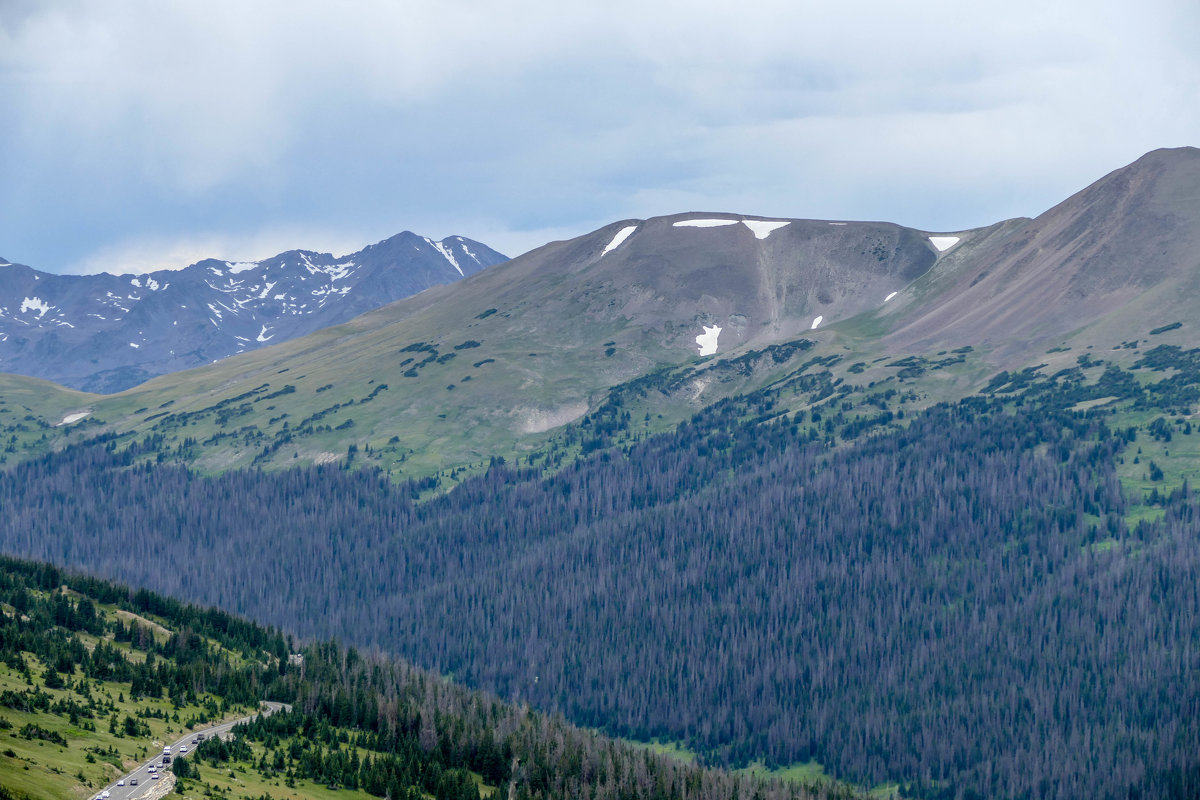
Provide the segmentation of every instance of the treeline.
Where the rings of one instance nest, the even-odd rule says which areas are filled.
[[[933,408],[837,448],[820,412],[781,416],[763,395],[718,403],[672,432],[619,450],[601,449],[550,476],[502,464],[423,505],[379,474],[330,468],[200,477],[179,467],[141,465],[106,444],[70,449],[0,475],[0,543],[6,551],[79,567],[242,613],[306,636],[343,635],[360,645],[395,652],[467,682],[625,737],[681,740],[717,763],[779,765],[816,758],[832,773],[868,784],[900,779],[911,794],[928,797],[1156,796],[1195,772],[1200,734],[1200,686],[1194,679],[1200,600],[1199,504],[1186,487],[1164,499],[1165,519],[1132,527],[1112,464],[1129,440],[1094,414],[1072,413],[1064,402],[1097,391],[1067,376],[1015,402],[1009,375],[987,396]]]

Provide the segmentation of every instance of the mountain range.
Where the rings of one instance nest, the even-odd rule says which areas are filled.
[[[507,259],[485,245],[457,235],[436,241],[406,231],[345,257],[294,249],[261,261],[235,262],[207,259],[180,270],[161,270],[144,274],[54,275],[0,259],[0,369],[50,380],[85,391],[111,393],[127,389],[157,375],[193,367],[307,334],[349,319],[378,306],[472,274]]]
[[[87,436],[97,430],[158,432],[171,441],[196,440],[191,458],[205,470],[260,464],[283,466],[343,459],[351,446],[370,449],[369,462],[410,475],[428,475],[540,450],[568,423],[603,405],[611,388],[667,368],[692,371],[669,391],[639,399],[638,413],[650,415],[648,430],[665,429],[712,402],[767,382],[790,368],[785,362],[735,377],[717,375],[725,360],[754,349],[806,339],[820,352],[843,361],[833,369],[842,380],[881,380],[891,373],[879,359],[970,347],[922,391],[923,403],[960,397],[980,388],[999,369],[1073,364],[1081,349],[1109,350],[1136,342],[1187,343],[1200,320],[1193,302],[1198,276],[1200,150],[1184,148],[1151,152],[1035,218],[1018,218],[963,232],[922,231],[887,223],[774,219],[724,213],[694,213],[618,222],[568,241],[554,242],[450,284],[438,286],[309,335],[186,371],[172,372],[110,397],[31,388],[46,425],[89,420],[86,430],[57,429],[58,435]],[[215,305],[227,321],[246,319],[230,348],[248,348],[278,329]],[[229,275],[225,279],[244,283],[251,299],[262,293],[263,278],[255,271]],[[216,331],[217,316],[205,306],[199,328]],[[259,402],[286,389],[288,401]],[[135,350],[121,341],[122,357]]]
[[[1039,215],[963,231],[924,231],[885,223],[783,219],[704,211],[614,223],[286,342],[159,377],[114,395],[93,395],[24,376],[0,375],[0,549],[231,609],[305,637],[338,636],[619,736],[687,748],[710,763],[816,770],[907,797],[1195,797],[1200,790],[1200,686],[1193,680],[1200,617],[1197,483],[1200,479],[1200,314],[1194,302],[1200,271],[1200,150],[1153,151]]]

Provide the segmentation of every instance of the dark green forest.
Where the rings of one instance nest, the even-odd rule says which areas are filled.
[[[201,780],[207,770],[243,761],[265,777],[362,790],[377,797],[479,800],[480,790],[472,771],[504,798],[684,798],[792,800],[854,796],[845,786],[829,785],[810,789],[692,766],[573,727],[559,717],[549,717],[460,686],[396,660],[370,656],[332,642],[311,644],[294,654],[291,639],[218,611],[195,608],[154,594],[63,571],[47,565],[0,558],[0,662],[25,671],[28,690],[0,692],[0,732],[9,729],[6,711],[40,712],[68,719],[85,731],[108,723],[109,703],[97,688],[101,681],[123,685],[131,698],[169,697],[182,706],[204,691],[221,696],[221,703],[255,704],[263,698],[289,704],[285,711],[238,726],[231,742],[210,738],[185,758],[178,755],[172,769],[182,782]],[[171,636],[160,642],[137,622],[126,624],[97,613],[98,604],[112,605],[170,626]],[[64,748],[86,746],[38,731],[20,731]],[[0,785],[0,798],[25,798],[20,786]],[[136,719],[126,716],[127,736],[143,736]],[[29,669],[30,656],[47,666],[35,673]],[[89,648],[80,634],[101,638],[100,644]],[[251,741],[261,746],[259,758],[252,758]]]
[[[445,494],[417,503],[422,486],[393,484],[376,471],[326,468],[200,476],[152,455],[155,444],[100,440],[23,464],[0,476],[0,548],[223,608],[307,637],[342,636],[359,647],[394,653],[467,683],[627,738],[679,740],[718,765],[783,765],[815,758],[833,775],[867,785],[898,780],[910,796],[1046,798],[1195,796],[1200,736],[1200,503],[1186,483],[1151,499],[1161,513],[1135,519],[1115,470],[1138,432],[1115,424],[1102,409],[1073,411],[1077,402],[1119,394],[1150,414],[1188,405],[1195,397],[1196,356],[1167,348],[1147,353],[1144,369],[1171,369],[1170,376],[1148,387],[1115,366],[1086,381],[1089,362],[1049,377],[1034,370],[997,376],[984,394],[903,416],[885,403],[868,422],[840,415],[837,390],[822,408],[784,414],[769,391],[718,403],[669,433],[611,447],[625,420],[618,405],[591,417],[577,430],[586,454],[555,471],[498,462]]]

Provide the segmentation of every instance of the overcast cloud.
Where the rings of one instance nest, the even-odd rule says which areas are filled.
[[[587,8],[537,0],[405,2],[27,2],[0,0],[0,255],[52,272],[133,271],[182,266],[206,256],[255,260],[292,247],[346,253],[407,228],[428,236],[466,235],[512,255],[625,218],[701,210],[772,216],[887,220],[935,231],[951,231],[1038,212],[1157,146],[1200,145],[1200,12],[1194,0],[969,3],[815,2],[607,2]]]

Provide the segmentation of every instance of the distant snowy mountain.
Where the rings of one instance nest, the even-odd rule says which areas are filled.
[[[457,236],[438,241],[406,232],[342,257],[295,249],[258,262],[202,261],[178,271],[164,270],[142,275],[54,275],[0,259],[0,370],[48,379],[78,389],[105,393],[118,392],[161,374],[205,364],[235,354],[305,335],[439,284],[447,284],[508,259],[480,242]]]

